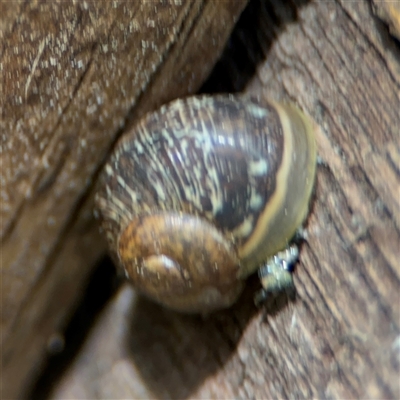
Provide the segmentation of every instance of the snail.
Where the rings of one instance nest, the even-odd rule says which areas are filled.
[[[294,105],[223,95],[209,96],[203,95],[176,100],[145,116],[131,131],[121,138],[100,175],[95,200],[95,206],[113,256],[137,289],[160,304],[179,311],[205,313],[228,307],[236,301],[244,286],[245,279],[269,259],[275,261],[273,271],[280,270],[285,278],[274,282],[266,268],[260,276],[265,288],[258,296],[260,300],[281,285],[287,284],[290,266],[298,256],[295,251],[274,259],[276,253],[285,249],[298,228],[302,225],[308,213],[308,206],[313,187],[316,165],[315,123]]]

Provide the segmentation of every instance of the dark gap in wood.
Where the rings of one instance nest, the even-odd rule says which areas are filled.
[[[281,30],[288,24],[298,19],[298,10],[309,2],[309,0],[282,1],[276,0],[267,1],[259,0],[251,0],[243,12],[224,50],[220,59],[215,66],[209,77],[200,89],[200,93],[233,93],[242,91],[250,80],[254,75],[257,67],[268,55],[269,50]],[[262,29],[262,25],[266,19],[270,19],[271,23],[268,30]],[[266,33],[266,37],[259,38],[259,32]]]

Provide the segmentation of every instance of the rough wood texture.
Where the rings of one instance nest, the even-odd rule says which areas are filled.
[[[312,115],[322,128],[317,138],[320,158],[324,161],[318,168],[315,198],[308,223],[308,241],[303,245],[295,276],[298,295],[295,303],[256,310],[251,301],[257,283],[252,279],[240,302],[231,309],[207,318],[182,316],[136,298],[131,288],[123,286],[102,313],[77,357],[53,389],[51,398],[220,398],[332,398],[395,399],[400,397],[400,265],[400,192],[400,50],[389,35],[387,29],[373,14],[370,4],[365,2],[289,2],[251,1],[244,20],[230,43],[231,49],[216,70],[216,77],[206,87],[233,90],[241,88],[247,76],[252,73],[252,64],[262,58],[245,92],[278,99],[292,99]]]
[[[26,381],[45,355],[46,343],[51,334],[62,328],[95,261],[104,251],[103,242],[97,237],[97,227],[93,224],[91,198],[88,193],[98,169],[122,128],[140,114],[174,98],[196,91],[212,68],[247,0],[208,1],[169,1],[95,2],[4,2],[0,3],[1,75],[1,180],[0,227],[2,267],[1,320],[2,356],[2,398],[15,398],[25,386]]]

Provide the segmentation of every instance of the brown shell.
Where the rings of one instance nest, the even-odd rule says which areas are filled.
[[[235,300],[242,287],[240,279],[251,273],[272,254],[284,247],[306,216],[314,179],[316,158],[312,123],[294,106],[271,103],[259,104],[254,100],[237,99],[231,96],[200,96],[176,101],[147,116],[119,142],[101,177],[96,202],[111,248],[118,258],[137,288],[154,299],[173,308],[189,311],[202,311],[225,307]]]
[[[196,310],[204,312],[212,311],[217,303],[220,307],[229,306],[239,296],[244,282],[237,279],[239,263],[232,245],[208,222],[198,217],[188,214],[166,213],[142,216],[134,219],[122,233],[119,242],[119,256],[124,262],[127,272],[133,283],[150,297],[175,309],[184,311],[191,310]],[[191,268],[184,268],[185,264]]]

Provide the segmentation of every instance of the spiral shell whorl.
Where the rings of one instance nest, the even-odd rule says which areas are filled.
[[[190,214],[174,213],[170,212],[150,215],[134,219],[122,233],[119,242],[119,254],[134,285],[151,297],[173,308],[200,312],[204,312],[230,305],[240,293],[244,283],[236,278],[240,264],[230,243],[216,230],[214,226],[199,218]]]

